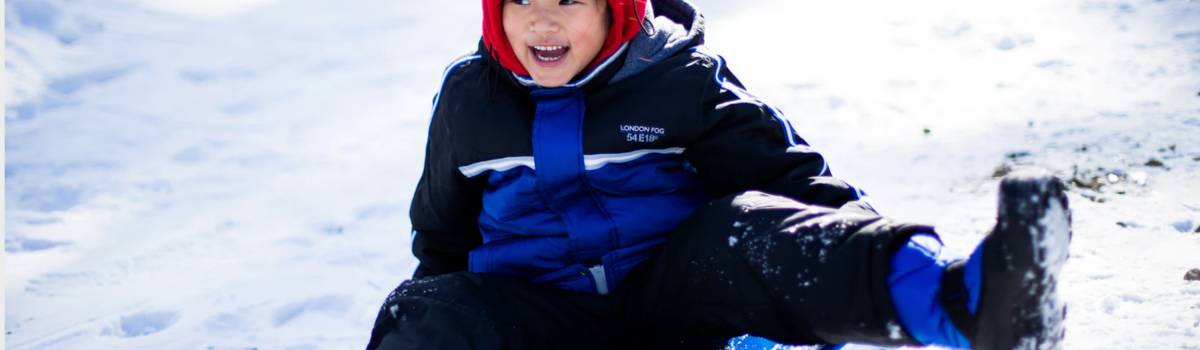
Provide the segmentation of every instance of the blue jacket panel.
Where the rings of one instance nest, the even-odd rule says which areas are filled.
[[[576,87],[554,89],[535,89],[530,92],[536,105],[532,131],[533,160],[519,157],[498,161],[487,161],[466,166],[472,176],[487,177],[479,221],[483,244],[470,253],[469,269],[474,272],[503,274],[518,277],[531,277],[535,282],[552,284],[564,289],[604,293],[618,285],[633,267],[646,258],[664,239],[667,232],[708,199],[696,175],[685,168],[682,148],[660,150],[645,149],[619,154],[585,154],[583,147],[583,125],[586,107],[584,91]]]

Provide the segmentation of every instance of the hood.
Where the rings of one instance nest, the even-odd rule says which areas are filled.
[[[616,82],[632,76],[681,51],[703,43],[704,20],[696,7],[686,0],[648,0],[642,30],[629,42],[623,64],[609,82]]]

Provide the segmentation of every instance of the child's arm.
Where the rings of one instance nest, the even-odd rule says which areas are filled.
[[[858,208],[873,211],[867,203],[859,201],[861,192],[840,179],[834,178],[822,156],[797,135],[779,112],[747,93],[740,83],[717,57],[716,73],[707,94],[704,107],[706,135],[688,148],[685,155],[709,188],[722,195],[749,190],[759,190],[789,197],[804,203],[836,208],[852,203]]]
[[[436,108],[431,122],[426,151],[424,169],[415,191],[410,209],[410,216],[413,230],[412,251],[420,262],[413,276],[417,278],[468,270],[468,252],[481,244],[482,240],[477,224],[481,208],[482,188],[480,184],[469,181],[457,168],[453,160],[451,116],[442,107],[454,101],[442,100]]]

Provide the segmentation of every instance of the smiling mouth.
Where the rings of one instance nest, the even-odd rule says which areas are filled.
[[[569,46],[542,46],[530,46],[530,48],[534,54],[535,58],[540,62],[547,63],[557,62],[563,58],[569,50]]]

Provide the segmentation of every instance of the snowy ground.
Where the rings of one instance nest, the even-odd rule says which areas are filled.
[[[430,101],[446,62],[472,48],[478,35],[478,1],[309,0],[207,1],[175,0],[9,0],[6,7],[5,321],[6,346],[16,349],[281,348],[361,348],[381,299],[415,267],[408,251],[407,202],[419,172]],[[919,2],[857,1],[821,2],[699,0],[709,19],[709,41],[754,92],[779,106],[813,145],[825,151],[837,174],[867,189],[879,207],[892,216],[937,224],[954,252],[965,254],[991,225],[998,173],[1011,166],[1036,165],[1074,180],[1075,239],[1062,290],[1069,304],[1068,349],[1121,348],[1200,349],[1200,282],[1183,281],[1185,271],[1200,264],[1200,140],[1200,0],[927,1]]]

